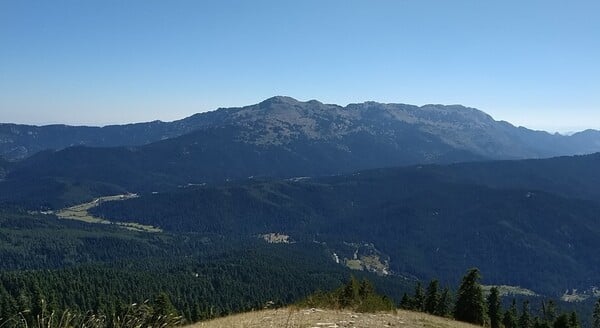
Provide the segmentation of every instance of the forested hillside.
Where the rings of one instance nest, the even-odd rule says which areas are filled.
[[[57,219],[52,214],[31,214],[18,209],[4,207],[0,213],[0,325],[12,318],[19,322],[19,313],[24,313],[27,322],[35,322],[37,315],[66,311],[81,315],[92,313],[110,318],[123,315],[131,309],[131,303],[142,304],[147,300],[152,307],[161,294],[167,295],[179,313],[189,322],[260,308],[269,302],[277,306],[293,303],[318,289],[327,290],[334,288],[349,275],[349,270],[333,262],[326,248],[319,244],[269,244],[254,237],[242,238],[212,234],[186,233],[156,233],[136,232],[109,225],[96,225]],[[399,277],[385,278],[364,274],[375,281],[377,286],[399,300],[402,292],[410,289],[410,283]]]
[[[269,177],[282,178],[346,174],[359,170],[419,164],[440,164],[497,159],[539,158],[560,155],[585,154],[600,150],[598,134],[592,131],[569,137],[517,128],[505,122],[497,122],[483,112],[462,106],[425,105],[421,107],[399,104],[382,104],[371,102],[341,106],[323,104],[317,101],[301,102],[288,97],[273,97],[258,104],[239,108],[222,109],[171,123],[156,123],[89,130],[100,134],[88,142],[75,142],[65,149],[39,151],[16,163],[3,173],[5,180],[0,182],[0,202],[26,202],[28,206],[58,208],[87,200],[93,197],[124,192],[161,191],[191,184],[214,183],[251,177]],[[38,132],[19,132],[23,138],[37,140],[52,140],[36,137]],[[101,139],[102,131],[114,131],[115,138]],[[12,137],[0,145],[12,144]],[[103,149],[90,146],[116,146]]]
[[[390,257],[390,268],[393,272],[420,277],[456,277],[468,267],[476,266],[489,273],[488,278],[496,283],[521,286],[545,293],[557,295],[570,288],[588,288],[597,284],[594,278],[600,265],[595,254],[600,238],[599,204],[593,201],[575,198],[568,180],[557,180],[547,189],[563,191],[560,195],[544,191],[535,175],[528,176],[529,167],[551,167],[542,172],[552,181],[552,172],[566,176],[575,171],[582,172],[582,165],[576,164],[553,167],[554,162],[563,163],[563,159],[534,162],[506,162],[508,169],[513,165],[527,169],[510,171],[516,177],[521,176],[525,182],[510,188],[510,179],[500,180],[504,185],[496,185],[482,178],[475,183],[469,178],[461,178],[462,164],[446,167],[439,166],[369,171],[348,175],[318,179],[274,180],[252,180],[220,186],[190,187],[179,191],[145,195],[138,199],[105,204],[93,210],[95,214],[111,219],[124,219],[160,227],[168,231],[211,233],[233,236],[250,236],[275,232],[286,234],[296,241],[328,243],[332,252],[345,253],[347,243],[372,244],[375,249]],[[503,174],[494,163],[465,164],[463,165],[487,168]],[[595,156],[570,159],[575,163],[597,160]],[[597,186],[589,184],[590,191]]]

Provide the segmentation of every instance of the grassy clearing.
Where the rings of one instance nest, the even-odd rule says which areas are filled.
[[[137,194],[124,194],[122,195],[115,195],[98,198],[91,202],[80,204],[67,208],[61,210],[56,213],[57,217],[61,219],[75,220],[95,224],[114,224],[118,226],[132,231],[149,232],[155,233],[163,231],[161,229],[148,225],[144,225],[133,222],[115,222],[94,216],[89,213],[90,209],[100,205],[104,202],[113,201],[120,201],[138,197]]]
[[[500,296],[516,296],[514,295],[523,296],[535,297],[540,296],[531,290],[516,286],[499,285],[497,286],[484,286],[486,285],[482,286],[484,292],[489,293],[492,287],[496,287],[499,290]]]
[[[261,327],[304,328],[324,328],[361,327],[368,328],[391,327],[450,328],[472,328],[479,327],[449,319],[409,311],[399,310],[395,313],[384,313],[370,314],[341,311],[313,309],[300,309],[292,307],[274,310],[268,310],[239,314],[204,322],[196,323],[187,328],[257,328]]]

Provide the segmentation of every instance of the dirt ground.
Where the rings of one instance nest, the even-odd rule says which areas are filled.
[[[314,309],[303,309],[286,308],[274,310],[267,310],[240,314],[199,323],[187,327],[190,328],[269,328],[273,327],[292,328],[348,328],[352,327],[359,328],[398,327],[433,328],[471,328],[478,327],[452,320],[413,312],[399,310],[396,314],[388,313],[370,314]]]

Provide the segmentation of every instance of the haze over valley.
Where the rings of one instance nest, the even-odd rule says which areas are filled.
[[[599,1],[370,1],[353,0],[159,1],[57,1],[0,0],[0,328],[155,328],[196,327],[375,328],[600,328],[600,70]]]

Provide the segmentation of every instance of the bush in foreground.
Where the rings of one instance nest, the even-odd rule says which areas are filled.
[[[298,303],[299,306],[306,307],[315,307],[329,309],[346,309],[358,312],[372,312],[395,311],[395,305],[393,301],[386,296],[377,294],[371,282],[365,279],[359,282],[353,275],[346,284],[335,290],[329,293],[323,292],[318,292],[308,297],[304,300]]]

